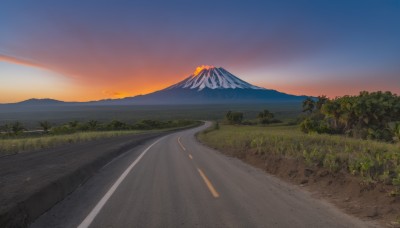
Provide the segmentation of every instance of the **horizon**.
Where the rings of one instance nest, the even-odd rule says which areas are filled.
[[[68,103],[78,103],[91,102],[95,102],[105,100],[115,100],[128,98],[132,98],[138,96],[147,95],[158,91],[165,90],[169,88],[174,85],[182,83],[185,80],[192,77],[198,77],[200,73],[204,70],[208,70],[214,68],[221,68],[226,70],[226,69],[220,66],[206,65],[200,65],[195,68],[195,70],[192,74],[178,82],[174,83],[173,84],[159,90],[151,91],[148,93],[141,94],[137,94],[133,96],[124,97],[116,98],[106,98],[98,100],[79,101],[69,100],[61,100],[49,97],[32,97],[27,99],[14,102],[6,103],[1,103],[0,101],[0,104],[12,104],[17,103],[34,100],[43,100],[58,101]],[[365,91],[370,92],[379,92],[377,91],[372,91],[362,90],[353,94],[346,94],[342,96],[344,96],[348,95],[352,96],[356,96],[360,93]],[[305,94],[295,94],[293,95],[300,96],[315,97],[315,98],[319,96],[326,96],[324,93],[317,96],[312,96]],[[333,97],[327,96],[330,99],[343,97],[341,96],[337,96]],[[386,91],[381,91],[384,92],[393,92],[388,90]],[[263,87],[260,88],[271,90]],[[281,92],[283,91],[279,91],[277,92]],[[396,93],[393,94],[397,95]]]
[[[304,1],[253,1],[244,3],[239,1],[198,2],[153,2],[99,1],[95,3],[72,1],[43,1],[39,3],[27,1],[13,1],[5,0],[0,11],[0,73],[0,103],[14,103],[34,98],[81,102],[137,96],[164,89],[190,76],[198,66],[205,64],[222,67],[241,79],[253,85],[289,94],[312,96],[326,95],[332,98],[337,96],[356,95],[361,91],[389,91],[400,94],[400,25],[400,1],[338,1],[332,2]]]
[[[144,94],[139,94],[132,96],[132,97],[150,94],[154,92],[155,92],[167,89],[174,85],[178,84],[187,79],[191,77],[198,77],[200,73],[204,70],[208,70],[214,68],[222,69],[227,70],[222,67],[218,66],[218,67],[211,65],[199,65],[192,74],[181,81],[178,82],[159,90],[152,91],[148,93]],[[23,100],[11,103],[0,103],[1,104],[12,104],[17,103],[34,100],[44,100],[57,101],[69,103],[78,103],[83,102],[81,103],[88,102],[93,102],[111,99],[117,100],[118,99],[132,98],[131,97],[111,98],[107,98],[99,100],[81,101],[70,101],[60,100],[49,97],[33,97],[25,100]],[[307,96],[305,95],[298,95],[301,96]],[[265,89],[267,88],[262,88]]]

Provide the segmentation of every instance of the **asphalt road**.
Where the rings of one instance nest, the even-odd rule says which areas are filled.
[[[68,197],[39,218],[31,227],[196,227],[373,227],[373,225],[359,220],[343,213],[328,203],[314,198],[297,186],[291,185],[233,158],[227,157],[214,150],[201,145],[195,138],[195,133],[207,127],[209,123],[204,126],[171,134],[147,143],[115,159],[92,178]]]

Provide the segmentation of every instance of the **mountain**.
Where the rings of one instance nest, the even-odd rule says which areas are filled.
[[[180,104],[220,104],[243,103],[259,103],[282,102],[300,102],[307,97],[287,94],[274,90],[256,86],[244,81],[221,67],[208,66],[203,65],[196,68],[193,74],[181,81],[164,89],[152,93],[119,99],[109,99],[97,101],[83,102],[66,102],[50,99],[32,99],[14,104],[23,105],[76,105],[131,105],[136,104],[145,105]]]
[[[16,103],[13,104],[15,105],[60,105],[68,103],[66,102],[48,98],[40,99],[39,99],[34,98],[30,99]]]
[[[244,81],[230,73],[224,69],[211,66],[201,66],[196,68],[196,71],[190,76],[184,80],[170,87],[166,88],[166,90],[182,88],[180,89],[196,89],[198,92],[206,88],[213,89],[263,89],[263,88],[252,85]]]
[[[221,67],[208,66],[204,66],[197,67],[194,73],[182,81],[175,84],[162,90],[154,92],[149,94],[133,97],[115,100],[106,100],[97,102],[103,104],[207,104],[230,103],[252,103],[275,102],[296,102],[304,100],[306,96],[299,96],[282,93],[275,90],[267,89],[250,84],[237,77]]]

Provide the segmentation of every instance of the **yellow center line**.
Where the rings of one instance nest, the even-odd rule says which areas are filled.
[[[218,192],[215,189],[209,180],[206,176],[202,171],[201,169],[197,168],[198,171],[200,175],[203,179],[209,190],[213,196],[214,198],[218,198],[219,196]]]
[[[186,151],[186,149],[183,145],[180,140],[181,138],[182,137],[178,137],[178,142],[181,148],[185,151]]]
[[[203,180],[211,193],[214,198],[218,198],[219,196],[219,194],[214,187],[210,181],[204,173],[200,168],[197,168],[198,171]],[[183,150],[186,151],[186,149],[180,141],[181,137],[178,137],[177,142],[178,140],[178,143]],[[189,153],[188,154],[189,158],[192,160],[193,160],[193,156]]]

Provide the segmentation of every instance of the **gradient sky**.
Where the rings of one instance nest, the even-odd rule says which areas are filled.
[[[186,1],[58,0],[1,0],[0,15],[0,103],[13,102],[31,98],[52,98],[70,101],[82,101],[124,97],[147,93],[164,88],[189,76],[199,64],[222,66],[235,75],[252,84],[293,94],[318,95],[325,94],[331,97],[357,93],[362,90],[389,90],[400,94],[400,0],[368,0],[329,0],[223,1]]]

